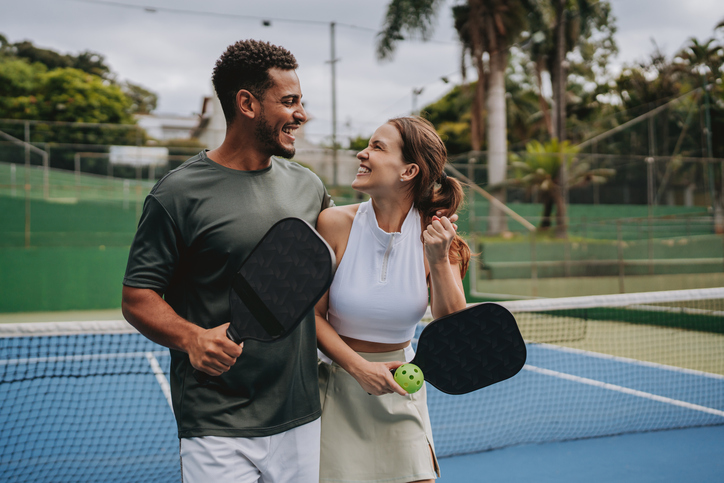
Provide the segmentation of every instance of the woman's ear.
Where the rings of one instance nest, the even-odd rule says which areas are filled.
[[[418,165],[413,163],[414,164],[407,164],[401,178],[403,178],[407,181],[413,179],[419,174],[420,170]]]

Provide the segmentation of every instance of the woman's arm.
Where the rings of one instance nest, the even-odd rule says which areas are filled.
[[[329,323],[327,318],[329,303],[329,290],[315,306],[315,315],[318,347],[322,352],[352,375],[366,392],[375,395],[380,395],[395,392],[402,395],[408,394],[394,380],[390,371],[401,364],[397,362],[373,363],[366,360],[358,354],[345,343]],[[346,246],[355,212],[350,213],[351,208],[343,207],[326,209],[321,213],[317,222],[317,229],[334,250],[338,265],[340,263]]]
[[[458,263],[450,261],[449,256],[450,247],[456,234],[456,230],[452,222],[446,217],[440,217],[434,216],[431,223],[426,228],[423,234],[425,253],[430,272],[431,310],[435,319],[466,308],[466,303],[460,270]]]
[[[318,347],[322,352],[352,375],[366,392],[373,395],[381,395],[395,392],[401,395],[408,395],[395,381],[390,370],[398,367],[402,362],[387,362],[375,363],[367,361],[348,346],[340,337],[327,320],[328,292],[316,305],[315,312]]]

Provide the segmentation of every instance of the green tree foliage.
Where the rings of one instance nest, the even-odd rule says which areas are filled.
[[[124,145],[146,144],[146,132],[137,127],[133,114],[137,112],[149,113],[156,106],[156,94],[129,82],[122,84],[115,82],[113,74],[101,55],[87,51],[76,56],[60,54],[51,50],[39,48],[27,41],[10,43],[5,36],[0,35],[0,119],[34,120],[30,133],[30,141],[49,149],[51,167],[73,169],[75,151],[107,152],[107,145],[119,144]],[[5,122],[0,125],[0,130],[21,139],[25,136],[23,124]],[[107,173],[106,161],[100,158],[88,160],[82,169],[101,174]],[[91,124],[79,128],[71,123],[84,123]]]
[[[565,161],[566,169],[567,189],[584,186],[590,184],[603,184],[616,174],[615,170],[602,168],[592,169],[588,162],[577,156],[579,150],[568,141],[560,142],[556,138],[544,143],[533,141],[527,144],[525,153],[511,155],[511,165],[514,169],[516,178],[506,181],[505,185],[525,188],[529,196],[538,198],[543,205],[543,212],[539,229],[546,230],[551,227],[551,219],[554,208],[556,212],[556,234],[560,237],[566,237],[565,203],[564,194],[561,183],[561,169]]]
[[[534,85],[523,65],[518,62],[523,58],[513,54],[506,76],[506,102],[508,143],[511,148],[522,147],[532,139],[545,139],[547,135],[544,122],[538,102],[538,96]],[[449,154],[454,155],[472,151],[471,136],[471,128],[473,97],[477,82],[473,82],[466,86],[455,86],[440,99],[424,107],[420,114],[432,123],[445,143]]]
[[[358,136],[349,140],[348,150],[361,151],[368,147],[370,137]]]
[[[139,85],[134,84],[130,82],[125,82],[121,87],[126,96],[130,99],[132,103],[131,108],[132,112],[138,114],[149,114],[157,108],[158,95],[146,89]]]
[[[442,0],[391,0],[388,5],[382,30],[378,35],[377,46],[377,54],[379,59],[386,59],[391,57],[398,42],[405,39],[404,34],[413,37],[419,34],[423,40],[429,40],[433,32],[433,23],[441,5],[446,3]]]
[[[29,65],[29,71],[22,67],[15,61],[15,72],[21,74],[20,82],[12,82],[17,95],[5,99],[2,116],[6,118],[77,122],[129,124],[134,122],[131,113],[132,102],[117,85],[108,85],[100,77],[72,68],[59,68],[48,70],[40,64]],[[0,63],[0,70],[5,66]]]
[[[439,100],[423,108],[421,115],[427,119],[435,126],[438,133],[445,144],[449,154],[453,155],[463,153],[471,150],[471,128],[470,124],[471,118],[472,94],[473,89],[468,89],[463,86],[455,86]]]
[[[89,51],[82,52],[76,56],[68,54],[61,54],[52,50],[40,48],[28,41],[21,41],[10,45],[5,38],[6,47],[5,53],[21,59],[25,59],[30,63],[39,63],[45,65],[49,70],[60,68],[74,68],[100,77],[107,78],[111,77],[111,69],[105,62],[104,57],[100,54]]]
[[[77,55],[61,54],[52,50],[40,48],[28,41],[10,43],[5,36],[0,35],[0,117],[20,119],[39,119],[51,121],[89,122],[98,123],[133,123],[132,113],[148,114],[157,107],[157,95],[141,86],[128,82],[120,84],[115,81],[113,73],[101,54],[85,51]]]

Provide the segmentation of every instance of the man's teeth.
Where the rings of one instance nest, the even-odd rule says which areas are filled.
[[[358,169],[358,174],[364,174],[372,172],[367,168],[363,166],[360,166]]]
[[[294,133],[295,129],[296,128],[286,127],[282,129],[283,132],[287,134],[291,135]]]

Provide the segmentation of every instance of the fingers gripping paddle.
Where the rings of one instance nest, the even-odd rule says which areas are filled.
[[[527,354],[524,342],[512,313],[497,303],[481,303],[435,320],[426,326],[419,337],[415,357],[410,363],[399,367],[395,372],[395,377],[408,383],[410,393],[416,391],[421,385],[422,377],[415,373],[415,366],[424,373],[424,378],[439,390],[448,394],[465,394],[510,378],[519,372],[525,363]],[[406,377],[397,376],[397,371],[407,370]]]
[[[237,343],[250,339],[268,342],[280,339],[292,332],[301,322],[331,285],[335,264],[334,252],[319,234],[306,221],[296,218],[285,218],[271,227],[243,263],[233,280],[230,295],[231,322],[226,337]],[[197,370],[197,378],[202,383],[211,377]]]

